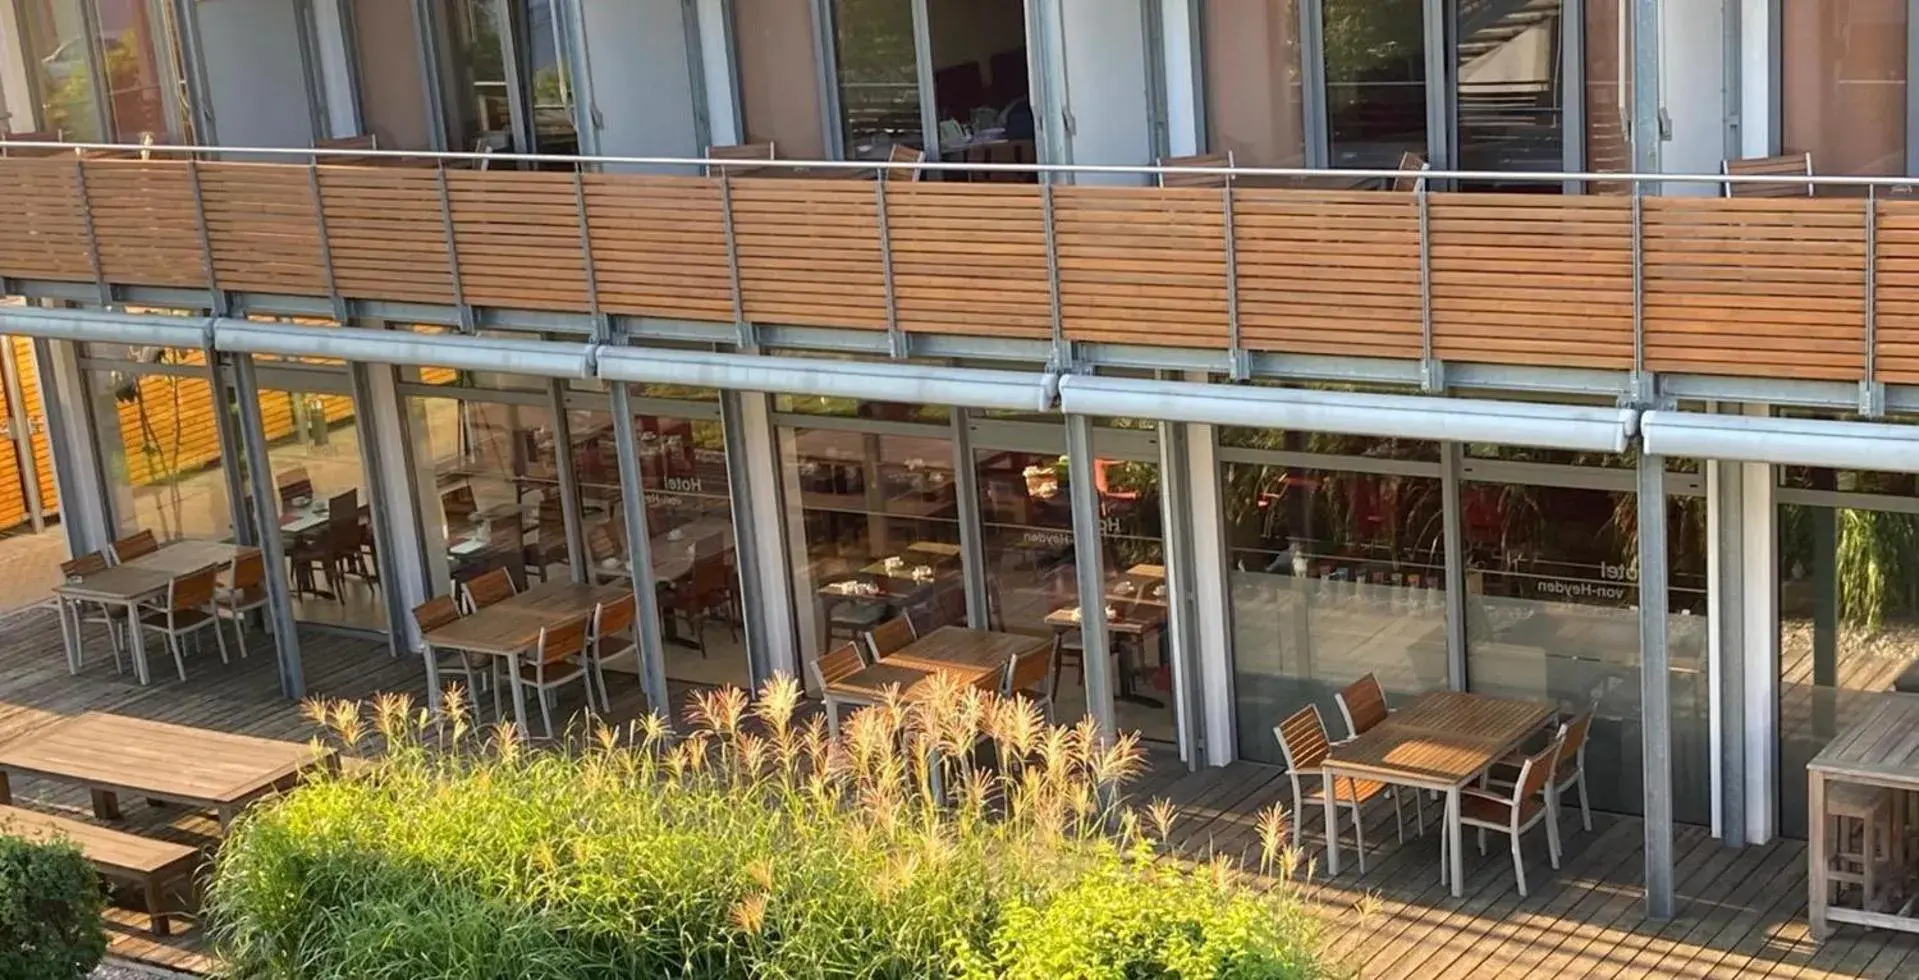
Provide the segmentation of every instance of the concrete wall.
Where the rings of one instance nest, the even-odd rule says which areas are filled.
[[[1661,94],[1671,125],[1671,139],[1663,144],[1661,172],[1716,174],[1726,156],[1727,114],[1739,104],[1733,93],[1727,93],[1725,64],[1726,20],[1722,4],[1703,0],[1680,0],[1663,4],[1661,48]],[[1719,192],[1717,185],[1669,183],[1664,192],[1681,195],[1712,195]]]
[[[299,35],[298,17],[293,0],[215,0],[195,5],[214,133],[221,144],[239,146],[310,146],[314,136],[306,70]]]

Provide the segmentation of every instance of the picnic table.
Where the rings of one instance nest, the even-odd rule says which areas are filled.
[[[124,607],[131,634],[130,644],[136,680],[143,685],[150,683],[142,631],[137,627],[139,603],[164,593],[174,578],[230,564],[247,549],[230,543],[187,539],[161,546],[157,551],[56,586],[53,591],[60,605],[62,636],[70,672],[77,673],[81,663],[80,630],[73,607],[81,602]]]
[[[1833,844],[1829,827],[1828,798],[1846,786],[1892,793],[1890,840],[1901,841],[1913,815],[1910,794],[1919,792],[1919,698],[1887,694],[1836,737],[1807,764],[1808,792],[1808,929],[1815,941],[1827,938],[1832,922],[1919,933],[1919,917],[1915,917],[1912,898],[1896,909],[1876,911],[1871,908],[1873,897],[1867,893],[1860,909],[1835,904],[1831,893]],[[1874,830],[1866,829],[1865,835],[1870,841]]]
[[[514,693],[515,721],[525,732],[524,699],[519,696],[520,674],[516,663],[519,657],[538,643],[541,630],[590,615],[600,603],[612,602],[631,594],[629,589],[618,586],[555,582],[541,585],[460,618],[425,634],[426,643],[434,650],[455,650],[507,660]],[[425,658],[430,695],[437,707],[439,688],[438,670],[432,656]]]
[[[1448,861],[1441,871],[1455,898],[1463,895],[1463,833],[1460,819],[1461,791],[1495,763],[1519,747],[1554,715],[1558,705],[1549,701],[1509,699],[1455,691],[1439,691],[1421,695],[1357,738],[1334,745],[1322,763],[1327,828],[1337,827],[1337,798],[1331,789],[1338,778],[1356,778],[1447,794],[1444,832],[1450,835]],[[1334,876],[1340,872],[1340,847],[1337,833],[1329,831],[1327,871]]]
[[[237,735],[99,712],[88,712],[0,745],[0,804],[12,803],[10,778],[23,774],[81,785],[90,791],[95,815],[103,820],[120,820],[119,795],[123,793],[148,800],[213,811],[223,827],[244,804],[294,785],[303,774],[332,762],[333,753],[308,744]]]

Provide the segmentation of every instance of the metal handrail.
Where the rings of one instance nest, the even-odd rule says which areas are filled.
[[[704,167],[720,169],[893,170],[931,172],[986,172],[1032,174],[1158,175],[1246,177],[1403,179],[1413,175],[1427,180],[1504,181],[1549,183],[1580,182],[1659,182],[1713,184],[1785,184],[1815,186],[1919,188],[1919,177],[1874,177],[1804,174],[1713,174],[1568,171],[1406,170],[1394,168],[1327,168],[1220,166],[1167,166],[1156,164],[1062,164],[918,161],[626,156],[337,148],[263,147],[63,142],[0,140],[0,150],[35,149],[129,152],[148,157],[158,155],[234,154],[289,157],[303,163],[328,158],[419,160],[506,163],[612,164],[655,167]]]

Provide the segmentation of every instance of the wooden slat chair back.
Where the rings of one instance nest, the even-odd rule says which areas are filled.
[[[156,632],[164,636],[175,661],[177,673],[182,681],[187,680],[181,639],[202,629],[212,628],[223,664],[229,661],[224,632],[219,626],[220,618],[215,597],[220,568],[213,567],[194,573],[175,577],[170,581],[162,604],[157,607],[150,606],[134,628]]]
[[[513,596],[518,592],[508,569],[502,567],[493,569],[466,582],[463,587],[465,592],[468,612],[476,612]]]
[[[142,530],[134,534],[114,541],[109,547],[115,562],[121,564],[159,551],[158,542],[151,530]]]
[[[458,620],[461,616],[458,605],[451,596],[438,596],[414,607],[412,613],[415,622],[422,634],[431,632]]]
[[[1406,175],[1395,178],[1390,185],[1391,191],[1411,193],[1418,190],[1421,184],[1425,179],[1424,172],[1430,169],[1428,162],[1419,153],[1407,152],[1402,155],[1397,169]]]
[[[1596,705],[1566,723],[1561,729],[1562,744],[1553,780],[1555,787],[1555,801],[1563,797],[1567,790],[1576,789],[1578,795],[1582,826],[1589,833],[1592,829],[1591,814],[1586,779],[1585,754],[1596,709]]]
[[[524,695],[529,688],[539,704],[546,737],[553,738],[554,728],[548,693],[579,679],[585,691],[588,711],[593,711],[593,692],[587,646],[593,615],[589,613],[559,624],[543,627],[528,660],[516,666],[519,683],[515,686],[516,717],[524,717]]]
[[[1317,706],[1310,704],[1281,721],[1273,730],[1281,748],[1293,794],[1293,847],[1300,847],[1302,827],[1310,805],[1324,800],[1321,768],[1331,749],[1331,744]],[[1341,778],[1334,781],[1335,813],[1343,807],[1350,812],[1363,874],[1365,851],[1360,809],[1365,803],[1389,792],[1388,787],[1372,781]],[[1326,828],[1329,838],[1338,834],[1336,823]],[[1399,814],[1398,796],[1394,796],[1397,818]],[[1399,836],[1403,842],[1403,819]]]
[[[1521,847],[1522,834],[1543,820],[1547,827],[1549,859],[1553,869],[1560,867],[1560,847],[1551,780],[1564,744],[1563,730],[1544,750],[1526,758],[1509,797],[1479,788],[1468,788],[1461,793],[1459,818],[1462,827],[1473,827],[1479,830],[1480,850],[1484,855],[1486,831],[1505,833],[1509,836],[1518,892],[1522,898],[1529,895]],[[1448,848],[1452,834],[1442,834],[1442,867],[1449,866]]]
[[[1225,187],[1233,181],[1231,175],[1212,173],[1198,173],[1186,174],[1162,172],[1157,175],[1160,187]],[[1235,166],[1233,154],[1228,151],[1223,153],[1198,155],[1161,157],[1158,162],[1159,166],[1173,168],[1231,168]]]
[[[1330,749],[1330,742],[1316,705],[1308,705],[1282,721],[1275,730],[1289,774],[1297,787],[1301,777],[1318,778],[1318,771]]]
[[[596,610],[595,636],[602,639],[609,637],[622,636],[631,630],[636,619],[636,601],[634,595],[628,594],[616,600],[599,604]]]
[[[110,567],[107,557],[102,551],[94,551],[76,557],[62,563],[60,569],[62,576],[66,578],[82,577],[104,571]]]
[[[1047,650],[1037,650],[1016,657],[1006,670],[1006,681],[1002,693],[1006,697],[1020,696],[1040,707],[1050,722],[1052,711],[1052,699],[1049,692],[1053,659]]]
[[[535,653],[535,663],[550,665],[582,654],[585,649],[587,636],[590,626],[590,616],[583,615],[558,625],[543,628]]]
[[[883,181],[921,181],[924,173],[917,165],[926,162],[926,151],[902,144],[894,144],[890,150],[887,160],[893,164],[908,163],[916,165],[910,169],[882,168],[878,171],[878,178]]]
[[[770,141],[755,143],[708,146],[706,156],[709,160],[746,161],[777,159],[775,142]],[[722,172],[731,177],[747,176],[767,171],[773,168],[760,167],[746,163],[737,165],[730,164],[708,165],[707,176],[719,176]]]
[[[856,643],[849,641],[840,644],[806,664],[822,699],[830,733],[837,739],[839,731],[839,709],[842,704],[867,704],[866,700],[857,698],[850,699],[836,692],[835,685],[863,669],[866,665]]]
[[[901,615],[877,625],[867,632],[867,639],[872,657],[876,661],[907,646],[916,638],[916,633],[910,617]]]
[[[1363,734],[1387,719],[1390,713],[1383,690],[1374,673],[1369,672],[1337,693],[1335,697],[1351,737]]]
[[[175,612],[206,609],[212,602],[220,572],[219,568],[210,568],[202,571],[174,578],[169,587],[168,608]]]
[[[216,603],[219,611],[232,623],[238,649],[243,659],[247,654],[245,623],[245,614],[265,607],[270,600],[266,585],[266,568],[263,555],[258,548],[247,548],[238,554],[230,567],[225,573],[225,583],[216,590]]]
[[[1812,176],[1814,172],[1811,154],[1807,152],[1764,157],[1729,159],[1722,161],[1722,175],[1735,176]],[[1724,197],[1786,198],[1815,196],[1815,185],[1784,181],[1768,182],[1727,182],[1724,186]]]
[[[44,143],[65,141],[62,132],[58,130],[49,130],[29,131],[10,134],[0,127],[0,158],[12,157],[42,157],[58,155],[67,151],[59,149],[16,147],[9,147],[7,142],[33,142]]]
[[[282,509],[288,509],[294,507],[298,501],[311,500],[314,495],[314,489],[310,476],[304,467],[295,467],[276,474],[275,479],[276,487]]]
[[[463,484],[440,493],[443,517],[451,523],[462,524],[466,523],[478,509],[474,491],[470,484]]]
[[[598,684],[602,709],[611,712],[610,691],[606,683],[604,667],[607,661],[636,651],[636,637],[633,631],[637,616],[636,597],[630,593],[616,600],[597,604],[591,618],[592,622],[585,659],[592,673],[590,684]]]

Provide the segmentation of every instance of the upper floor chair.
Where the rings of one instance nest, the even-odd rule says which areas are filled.
[[[1157,175],[1159,186],[1163,188],[1182,187],[1225,187],[1233,182],[1232,175],[1213,172],[1181,173],[1162,172]],[[1223,153],[1198,155],[1161,157],[1157,162],[1159,166],[1167,168],[1233,168],[1235,164],[1232,151]]]
[[[712,160],[738,160],[745,161],[777,159],[775,142],[770,141],[756,143],[708,146],[705,157]],[[772,169],[749,164],[730,165],[708,165],[707,176],[725,175],[733,177],[756,175]]]
[[[1722,162],[1721,173],[1730,176],[1812,176],[1814,172],[1811,154],[1807,152],[1755,158],[1726,159]],[[1726,182],[1722,187],[1724,197],[1815,197],[1814,185],[1786,181],[1770,182]]]

